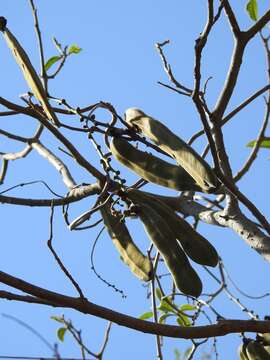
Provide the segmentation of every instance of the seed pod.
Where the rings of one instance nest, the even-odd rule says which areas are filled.
[[[262,333],[258,334],[260,339],[262,340],[264,344],[269,345],[270,345],[270,333]]]
[[[150,182],[180,191],[188,190],[193,191],[201,190],[196,184],[192,177],[183,169],[177,166],[173,165],[146,152],[141,151],[130,145],[128,141],[118,138],[113,138],[110,144],[110,149],[115,158],[124,165],[128,167],[144,179]]]
[[[155,245],[162,256],[168,268],[172,275],[177,288],[185,294],[197,297],[201,294],[202,288],[202,284],[200,278],[190,264],[184,252],[175,240],[174,235],[162,217],[153,209],[147,205],[139,203],[140,207],[139,216],[144,225],[146,231],[150,239]]]
[[[246,352],[246,350],[247,344],[244,343],[240,344],[240,345],[238,349],[238,352],[240,360],[249,360],[248,356]]]
[[[209,164],[191,147],[178,137],[162,123],[155,119],[147,115],[141,110],[134,108],[130,108],[125,113],[125,119],[128,124],[134,128],[134,130],[140,132],[147,137],[157,145],[164,151],[174,158],[179,165],[183,167],[196,182],[198,186],[200,186],[203,192],[210,193],[215,192],[220,184]]]
[[[166,222],[169,227],[173,232],[175,236],[179,241],[185,252],[192,260],[199,264],[213,267],[217,265],[218,261],[218,256],[217,252],[210,242],[192,228],[184,219],[179,216],[168,206],[160,200],[154,197],[137,190],[133,190],[128,192],[128,197],[132,200],[137,200],[146,203],[156,211]]]
[[[133,273],[135,275],[140,279],[144,281],[148,281],[152,279],[151,268],[151,264],[149,259],[141,252],[133,241],[129,232],[126,225],[121,220],[121,216],[112,216],[110,209],[110,204],[106,203],[100,210],[105,225],[111,238],[113,243],[120,254],[123,260]]]
[[[20,44],[16,38],[6,26],[4,29],[2,27],[3,34],[6,41],[11,50],[16,61],[20,67],[23,73],[25,79],[29,87],[35,96],[42,106],[45,113],[49,120],[51,120],[56,126],[60,125],[59,121],[56,115],[51,107],[47,98],[47,96],[40,79],[31,63],[31,62],[27,54]]]
[[[248,354],[248,359],[253,360],[270,360],[270,356],[266,350],[265,350],[263,345],[261,343],[251,340],[248,344],[246,350],[247,356]]]

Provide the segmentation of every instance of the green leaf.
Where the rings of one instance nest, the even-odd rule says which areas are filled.
[[[246,9],[250,17],[253,21],[257,21],[258,17],[258,7],[257,0],[249,0],[246,6]]]
[[[82,48],[81,48],[75,44],[74,44],[70,46],[68,50],[68,55],[73,54],[77,54],[82,51]]]
[[[140,315],[139,319],[144,320],[148,319],[153,317],[153,313],[151,310],[150,312],[146,312],[141,315]]]
[[[64,323],[64,321],[62,317],[58,316],[53,316],[49,317],[53,320],[54,320],[60,323]]]
[[[159,317],[158,322],[158,323],[163,324],[168,317],[173,316],[171,314],[165,313],[166,314],[163,314]]]
[[[64,337],[67,329],[66,327],[62,327],[57,330],[57,335],[58,339],[62,342],[64,341]]]
[[[162,311],[166,313],[167,312],[171,312],[176,313],[175,309],[164,299],[162,299],[158,307],[158,310]]]
[[[45,70],[48,71],[51,67],[54,64],[62,58],[62,56],[55,56],[51,57],[46,63],[45,66]]]
[[[266,137],[261,141],[260,146],[262,148],[270,148],[270,138],[268,137]],[[250,147],[254,147],[256,144],[257,140],[252,140],[254,141],[251,141],[245,146]]]
[[[160,301],[162,297],[162,295],[161,290],[158,288],[156,288],[155,291],[156,296]]]
[[[177,323],[181,326],[190,326],[191,324],[189,319],[188,318],[188,317],[181,315],[181,318],[180,316],[178,317],[177,318]]]
[[[180,311],[184,312],[185,311],[192,311],[196,310],[196,306],[189,304],[184,304],[180,306]]]

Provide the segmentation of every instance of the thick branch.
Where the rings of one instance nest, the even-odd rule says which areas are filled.
[[[230,66],[226,80],[222,91],[214,109],[212,114],[212,118],[214,122],[221,123],[222,118],[229,102],[233,93],[237,80],[240,69],[242,62],[244,51],[246,43],[242,41],[236,40]]]
[[[240,33],[240,29],[237,20],[233,11],[228,0],[222,0],[221,2],[223,5],[227,16],[232,30],[235,37],[239,37]]]
[[[251,28],[249,30],[244,33],[247,40],[249,40],[256,35],[259,31],[263,29],[263,28],[270,20],[270,10],[268,10]]]
[[[5,284],[39,298],[56,304],[60,307],[68,307],[83,313],[92,315],[114,322],[118,324],[141,332],[163,336],[188,339],[195,338],[205,338],[223,336],[230,333],[251,332],[258,332],[265,333],[270,332],[270,321],[239,320],[223,320],[214,325],[187,327],[157,324],[132,317],[95,304],[84,299],[76,298],[57,293],[44,289],[0,271],[0,281]],[[8,296],[9,300],[11,297],[9,294]]]

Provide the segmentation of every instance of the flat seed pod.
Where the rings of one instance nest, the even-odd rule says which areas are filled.
[[[110,144],[110,149],[115,158],[124,165],[146,180],[153,183],[180,191],[188,190],[193,191],[200,191],[200,188],[195,183],[192,177],[183,169],[175,165],[173,165],[146,152],[141,151],[130,145],[128,141],[118,138],[113,138]]]
[[[158,199],[153,196],[149,196],[142,192],[137,190],[133,190],[128,192],[128,197],[132,200],[136,200],[146,203],[158,212],[158,213],[166,222],[169,227],[173,232],[176,238],[178,239],[186,254],[189,257],[198,264],[215,267],[218,263],[218,256],[217,252],[211,243],[201,235],[192,228],[184,219],[180,217],[169,207],[165,203]]]
[[[210,193],[215,192],[219,186],[219,182],[213,171],[209,165],[196,151],[177,136],[163,124],[157,120],[147,115],[141,110],[134,108],[130,108],[125,113],[125,119],[128,124],[134,128],[134,130],[140,132],[152,141],[164,151],[174,158],[179,165],[185,169],[201,188],[203,192]]]
[[[270,345],[265,345],[264,348],[266,352],[267,350],[267,352],[270,356]]]
[[[134,275],[138,277],[140,280],[147,281],[151,280],[152,276],[151,271],[151,264],[149,259],[141,252],[133,241],[131,236],[125,223],[121,221],[121,216],[112,216],[110,209],[110,204],[105,204],[100,210],[105,225],[108,231],[113,243],[118,251],[123,260],[130,269]]]
[[[164,219],[153,209],[147,205],[139,203],[140,206],[139,217],[143,223],[146,231],[150,239],[157,248],[164,260],[173,277],[175,284],[179,290],[185,294],[197,297],[201,294],[202,288],[202,284],[200,278],[190,264],[184,252],[175,240],[174,234],[171,231]]]
[[[248,356],[246,352],[246,344],[242,344],[244,343],[240,344],[239,349],[238,347],[238,352],[240,360],[249,360]]]
[[[16,38],[6,26],[4,29],[2,29],[4,37],[8,45],[12,51],[13,56],[20,67],[23,73],[25,79],[29,87],[38,101],[39,101],[42,106],[45,113],[49,120],[50,120],[55,124],[53,125],[60,126],[59,121],[56,115],[50,105],[45,91],[39,77],[36,72],[27,54],[20,44]]]
[[[248,356],[248,359],[253,360],[270,360],[270,356],[266,350],[265,350],[263,345],[256,341],[253,341],[253,340],[249,342],[246,348],[246,352]]]
[[[270,345],[270,333],[260,333],[259,335],[261,339],[262,339],[264,344],[269,345]]]

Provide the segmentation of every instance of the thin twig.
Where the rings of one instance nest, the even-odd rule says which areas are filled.
[[[151,293],[152,307],[153,315],[155,323],[158,323],[158,317],[156,301],[155,294],[156,294],[155,289],[155,276],[153,276],[151,280]],[[156,338],[157,355],[157,359],[160,360],[164,359],[163,358],[161,347],[161,341],[160,336],[157,335]],[[152,261],[151,260],[150,252],[148,252],[148,258],[151,264],[151,273],[153,273],[154,275],[155,272]]]
[[[50,215],[49,238],[47,242],[47,244],[55,259],[60,268],[68,278],[71,282],[79,294],[79,295],[81,299],[85,299],[85,297],[79,285],[78,284],[66,268],[57,254],[53,248],[52,244],[53,236],[53,221],[54,209],[53,202],[52,202]]]
[[[37,36],[38,40],[39,52],[40,58],[41,76],[43,83],[44,87],[47,93],[48,84],[47,73],[46,75],[45,64],[44,53],[42,39],[39,23],[37,13],[37,8],[35,7],[34,0],[29,0],[29,1],[32,11],[34,19],[34,23]]]
[[[234,177],[234,181],[236,182],[240,180],[249,170],[251,166],[254,162],[260,149],[261,140],[264,138],[266,129],[268,125],[270,112],[270,103],[268,102],[266,107],[266,112],[262,126],[257,137],[257,139],[255,145],[250,154],[249,157],[243,166]],[[270,100],[270,96],[268,100],[269,101],[270,101]]]

